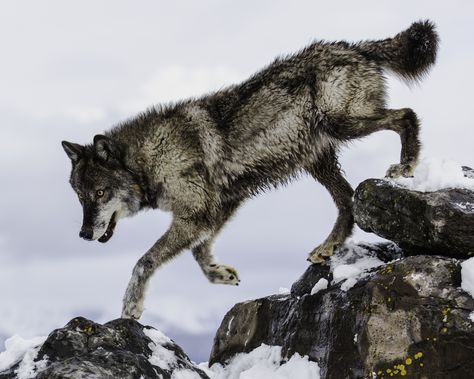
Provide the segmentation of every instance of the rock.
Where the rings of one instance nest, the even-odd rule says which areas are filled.
[[[237,353],[248,352],[262,344],[282,346],[283,355],[288,358],[297,352],[320,364],[322,379],[364,378],[383,378],[402,376],[409,378],[450,379],[472,378],[474,370],[474,324],[468,317],[474,309],[474,299],[460,288],[460,263],[452,258],[419,255],[400,259],[374,269],[346,291],[341,290],[342,282],[333,284],[313,295],[309,294],[312,284],[322,277],[328,278],[329,271],[311,265],[292,289],[293,295],[277,295],[237,304],[225,316],[216,334],[210,362],[224,364]],[[387,244],[382,255],[383,245],[375,247],[383,257],[401,253],[392,245]]]
[[[58,378],[119,378],[123,379],[156,378],[171,378],[173,374],[183,370],[193,371],[194,377],[209,378],[206,374],[194,365],[180,347],[157,330],[128,319],[117,319],[103,325],[95,323],[82,317],[77,317],[69,322],[65,327],[52,332],[40,348],[31,366],[36,368],[37,378],[51,379]],[[17,378],[15,371],[19,368],[20,362],[5,372],[0,373],[0,379]]]
[[[302,296],[305,294],[309,294],[316,283],[321,279],[326,279],[329,283],[332,279],[332,274],[330,271],[330,266],[327,264],[314,265],[309,266],[302,276],[291,286],[291,290],[290,292],[292,296]]]
[[[291,290],[292,296],[302,296],[305,294],[310,294],[313,287],[320,279],[325,279],[331,282],[333,278],[330,269],[330,265],[327,263],[318,265],[316,264],[309,266],[303,275],[292,285]],[[383,262],[388,262],[403,257],[403,252],[397,245],[391,242],[384,242],[380,243],[372,244],[359,243],[358,246],[363,249],[365,254],[371,254],[379,259]],[[348,250],[352,248],[348,246],[344,246],[339,250],[338,254],[342,256],[348,256]],[[346,263],[353,263],[353,260],[345,258]]]
[[[354,214],[355,220],[359,227],[365,231],[374,233],[382,237],[395,242],[408,254],[425,254],[449,256],[460,259],[465,259],[474,255],[474,192],[466,189],[448,189],[431,192],[419,192],[400,187],[387,180],[375,179],[370,179],[363,182],[357,187],[354,197]],[[466,177],[473,172],[465,170]]]

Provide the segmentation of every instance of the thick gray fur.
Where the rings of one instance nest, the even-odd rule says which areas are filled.
[[[172,212],[173,220],[169,229],[136,264],[124,297],[122,317],[141,317],[146,286],[153,272],[185,249],[191,249],[204,274],[212,283],[239,284],[238,273],[232,268],[215,262],[211,252],[212,241],[243,201],[265,190],[287,182],[306,171],[328,189],[340,211],[333,229],[325,241],[310,253],[309,260],[314,263],[323,262],[351,233],[353,227],[352,200],[353,190],[341,173],[336,153],[347,141],[359,138],[380,130],[391,130],[400,134],[402,146],[400,163],[390,166],[387,176],[411,175],[417,162],[420,145],[418,138],[419,124],[415,113],[410,109],[386,110],[384,69],[390,70],[406,79],[419,79],[435,61],[438,41],[433,24],[428,21],[416,22],[407,30],[383,41],[367,41],[353,44],[344,42],[315,42],[294,55],[280,58],[244,82],[205,96],[171,105],[154,107],[94,138],[94,143],[86,146],[63,142],[63,146],[73,164],[70,182],[83,205],[84,221],[80,234],[83,238],[105,242],[110,238],[117,220],[146,208],[157,208]]]

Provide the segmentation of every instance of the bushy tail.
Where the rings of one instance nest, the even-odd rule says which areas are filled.
[[[430,20],[414,22],[408,29],[402,32],[398,33],[395,37],[378,41],[370,41],[362,42],[356,45],[356,49],[369,59],[377,62],[384,67],[393,71],[402,77],[409,80],[420,80],[423,76],[435,62],[436,58],[439,39],[436,30],[435,26]]]

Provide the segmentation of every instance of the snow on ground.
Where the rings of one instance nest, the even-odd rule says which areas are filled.
[[[424,192],[428,192],[451,188],[465,188],[474,190],[474,178],[465,177],[461,165],[454,161],[446,159],[436,158],[424,158],[419,163],[415,170],[413,178],[404,178],[402,177],[389,180],[393,183],[409,189]]]
[[[384,262],[377,258],[375,254],[368,251],[352,242],[345,243],[346,248],[342,253],[336,254],[331,257],[330,264],[331,271],[333,275],[333,284],[344,281],[341,285],[341,290],[346,291],[354,286],[358,281],[366,276],[368,270],[385,264]]]
[[[205,362],[198,366],[205,371],[211,379],[292,379],[296,378],[301,379],[320,379],[319,367],[315,362],[309,361],[308,356],[302,357],[296,353],[287,361],[282,363],[281,347],[277,346],[268,346],[264,344],[248,353],[244,353],[236,354],[225,367],[219,364],[214,364],[209,368]],[[186,379],[184,377],[178,379]]]
[[[461,283],[461,287],[464,291],[468,292],[474,299],[474,257],[473,257],[461,263],[461,276],[462,280]]]

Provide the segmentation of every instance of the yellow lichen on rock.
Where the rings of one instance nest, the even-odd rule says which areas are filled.
[[[419,352],[415,354],[414,357],[416,360],[417,360],[423,357],[423,353],[421,352]]]

